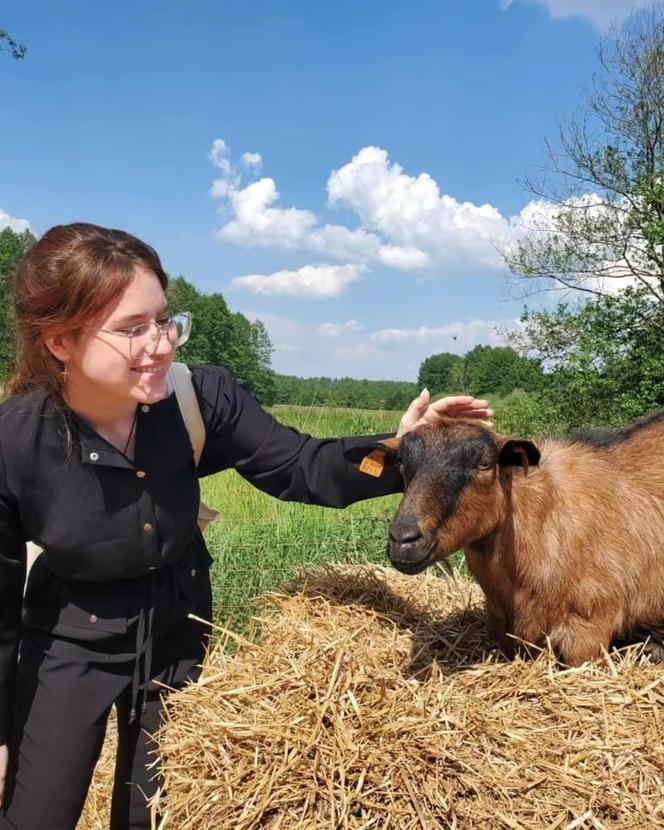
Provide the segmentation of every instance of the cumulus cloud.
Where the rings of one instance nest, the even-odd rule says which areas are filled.
[[[232,283],[233,287],[247,290],[255,294],[303,297],[320,299],[340,296],[349,284],[359,279],[365,271],[365,266],[357,264],[348,264],[340,266],[326,265],[305,266],[295,271],[282,270],[269,275],[251,274],[233,278]]]
[[[355,319],[351,319],[344,323],[335,323],[327,322],[318,326],[318,332],[323,336],[336,339],[351,332],[358,332],[363,330],[363,326]]]
[[[0,230],[7,228],[19,233],[30,229],[29,221],[25,219],[19,219],[12,216],[1,209],[0,210]]]
[[[488,204],[476,205],[470,202],[461,202],[441,192],[437,183],[429,174],[407,175],[399,164],[391,162],[386,151],[378,147],[369,146],[360,150],[350,162],[332,173],[327,182],[328,200],[332,206],[344,206],[354,211],[366,229],[383,237],[392,248],[383,252],[383,261],[394,265],[401,259],[422,264],[457,265],[469,264],[496,267],[501,261],[494,244],[510,236],[510,223],[496,208]]]
[[[262,156],[258,153],[245,152],[241,157],[240,162],[246,167],[256,171],[259,171],[262,166]]]
[[[640,8],[650,5],[651,0],[631,0],[627,2],[623,0],[500,0],[500,8],[507,9],[518,2],[541,5],[545,7],[553,19],[565,19],[573,17],[582,17],[587,19],[601,32],[606,32],[612,23],[618,23]]]
[[[559,207],[543,200],[531,200],[516,216],[505,216],[493,205],[461,201],[443,192],[434,178],[426,172],[410,175],[380,147],[365,146],[348,163],[330,173],[327,183],[328,204],[332,208],[340,207],[354,212],[360,225],[354,228],[320,221],[313,211],[297,207],[282,207],[275,179],[264,176],[248,183],[243,183],[243,175],[231,164],[229,148],[222,139],[216,139],[209,153],[210,160],[222,173],[211,186],[210,195],[219,200],[224,222],[216,233],[219,238],[236,245],[314,254],[325,259],[332,258],[342,263],[339,267],[362,266],[363,271],[352,271],[356,276],[374,264],[414,272],[426,268],[458,275],[474,270],[498,270],[505,266],[500,252],[529,234],[555,232],[554,216]],[[305,286],[301,271],[296,281],[293,272],[282,272],[279,281],[272,275],[249,275],[236,284],[253,290],[274,293],[297,293],[292,286]],[[587,208],[601,210],[601,197],[590,194],[579,199],[588,201]],[[245,153],[243,165],[257,168],[260,158],[257,153]],[[313,275],[321,267],[329,269],[333,266],[307,266]],[[314,296],[307,287],[300,296]],[[338,296],[324,291],[315,296]],[[342,290],[350,281],[346,279],[338,290]]]
[[[280,198],[274,180],[270,178],[263,178],[241,189],[236,189],[229,180],[224,180],[224,193],[218,188],[217,193],[227,196],[234,217],[216,233],[219,237],[228,241],[253,247],[280,247],[286,249],[302,248],[304,238],[317,222],[314,214],[307,210],[274,208],[270,207]]]
[[[346,262],[350,260],[359,263],[379,262],[394,268],[409,270],[419,269],[431,264],[427,254],[410,246],[403,247],[362,227],[353,229],[340,225],[320,222],[312,210],[278,206],[279,194],[275,180],[267,176],[243,185],[242,175],[230,162],[229,149],[223,139],[215,139],[208,155],[211,162],[222,171],[222,176],[214,180],[209,192],[212,198],[221,200],[220,212],[227,220],[216,232],[218,238],[242,246],[308,251]],[[241,165],[257,173],[263,161],[258,153],[244,153],[241,158]]]

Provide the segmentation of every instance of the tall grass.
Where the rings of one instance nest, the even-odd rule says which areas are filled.
[[[251,614],[253,598],[292,577],[300,567],[326,562],[384,562],[388,523],[400,499],[398,495],[360,502],[342,510],[282,502],[258,491],[231,470],[203,480],[203,500],[220,511],[222,517],[206,531],[208,546],[214,558],[212,573],[216,620],[236,629],[243,627]],[[293,407],[279,406],[272,410],[278,420],[317,437],[333,437],[395,431],[401,413],[312,407]]]

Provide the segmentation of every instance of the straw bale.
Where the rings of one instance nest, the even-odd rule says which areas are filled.
[[[110,823],[110,807],[115,765],[117,741],[116,719],[115,712],[113,709],[108,722],[105,740],[101,756],[96,766],[92,784],[89,790],[83,812],[77,826],[77,830],[108,830]]]
[[[164,785],[155,802],[161,830],[250,830],[316,830],[328,828],[408,830],[509,828],[513,830],[595,828],[642,830],[664,826],[664,671],[633,647],[608,656],[599,664],[564,671],[547,651],[533,661],[506,661],[490,647],[480,589],[469,580],[428,574],[407,578],[389,569],[336,566],[304,573],[296,582],[264,597],[257,642],[226,633],[207,659],[200,681],[169,697],[158,738]],[[236,646],[233,655],[223,646],[232,640]],[[85,830],[109,825],[86,822]]]

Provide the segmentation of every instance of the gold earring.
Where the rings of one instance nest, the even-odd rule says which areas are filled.
[[[63,384],[67,384],[68,373],[69,375],[68,370],[66,364],[63,364],[63,370],[59,373],[62,375],[63,379]]]

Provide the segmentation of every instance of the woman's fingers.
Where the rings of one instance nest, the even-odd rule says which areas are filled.
[[[420,395],[412,402],[402,417],[399,426],[397,438],[417,426],[428,423],[439,423],[442,418],[471,418],[488,427],[494,426],[491,420],[494,414],[486,400],[464,395],[444,397],[430,403],[430,394],[425,388]]]
[[[494,413],[485,399],[476,399],[470,396],[448,396],[433,402],[428,408],[424,415],[426,422],[437,423],[442,417],[461,418],[470,418],[482,420],[491,419]]]
[[[421,419],[425,414],[429,407],[430,395],[429,391],[425,387],[418,397],[413,400],[404,414],[400,421],[397,437],[399,437],[414,427]]]

